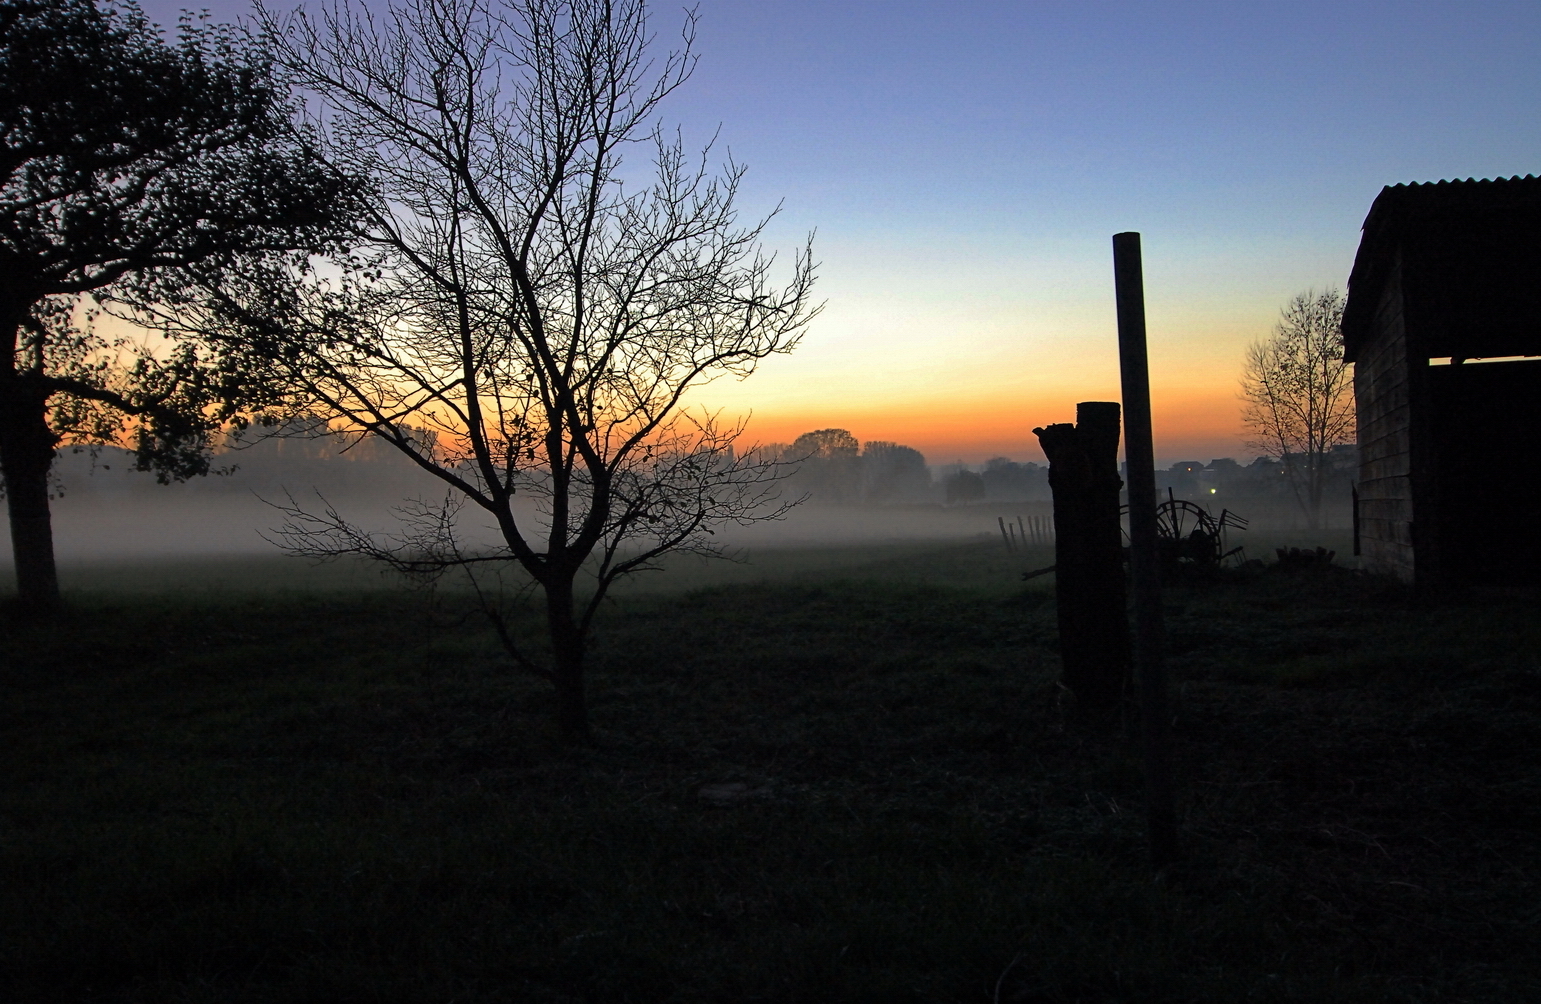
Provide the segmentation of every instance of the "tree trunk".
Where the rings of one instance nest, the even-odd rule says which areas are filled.
[[[15,372],[14,333],[11,340],[13,347],[0,372],[0,471],[4,480],[18,593],[24,603],[44,608],[56,607],[60,599],[53,546],[48,480],[58,438],[47,424],[47,394],[28,386],[24,374]]]
[[[585,639],[574,615],[573,577],[569,576],[563,580],[544,583],[547,605],[548,627],[553,654],[553,681],[556,690],[558,731],[563,741],[574,744],[588,744],[593,739],[588,725],[584,677]]]
[[[1130,640],[1126,604],[1119,494],[1122,483],[1118,474],[1119,404],[1090,402],[1077,404],[1077,425],[1059,424],[1034,430],[1049,461],[1056,536],[1056,597],[1063,681],[1085,707],[1105,709],[1118,705],[1130,680]]]
[[[1325,455],[1321,453],[1313,453],[1310,458],[1308,490],[1309,506],[1308,528],[1313,531],[1322,529],[1323,525],[1322,511],[1325,470]]]

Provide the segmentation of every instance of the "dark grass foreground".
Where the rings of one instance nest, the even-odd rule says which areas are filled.
[[[1144,866],[1137,748],[1120,724],[1079,721],[1056,688],[1052,604],[1045,593],[859,580],[729,586],[682,596],[633,595],[610,612],[596,641],[593,715],[603,748],[571,752],[551,743],[545,687],[509,672],[480,623],[410,595],[80,601],[59,621],[5,620],[0,859],[0,995],[16,1001],[805,1001],[814,1002],[1521,1001],[1541,999],[1537,824],[1541,822],[1541,677],[1534,595],[1465,595],[1432,604],[1345,573],[1273,574],[1168,593],[1186,863],[1158,879]],[[980,547],[936,555],[953,569],[995,553]]]

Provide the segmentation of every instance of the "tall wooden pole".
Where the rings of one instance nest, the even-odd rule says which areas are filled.
[[[1160,868],[1176,859],[1178,852],[1171,775],[1163,646],[1163,627],[1156,545],[1157,516],[1140,234],[1135,231],[1113,235],[1116,297],[1128,486],[1134,628],[1133,659],[1140,696],[1146,775],[1149,848],[1153,863]]]

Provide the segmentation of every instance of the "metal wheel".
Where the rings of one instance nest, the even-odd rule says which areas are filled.
[[[1197,530],[1207,535],[1216,534],[1219,528],[1214,518],[1197,504],[1187,500],[1170,498],[1157,507],[1157,531],[1159,536],[1173,540],[1190,539]]]
[[[1175,574],[1186,568],[1191,569],[1197,566],[1217,567],[1231,557],[1240,562],[1244,553],[1241,547],[1226,548],[1226,529],[1246,529],[1248,521],[1225,509],[1217,517],[1196,503],[1172,496],[1169,489],[1168,499],[1157,506],[1157,555],[1164,574]]]

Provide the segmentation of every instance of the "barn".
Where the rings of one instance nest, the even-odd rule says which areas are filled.
[[[1345,357],[1354,364],[1360,466],[1356,506],[1356,547],[1365,568],[1422,585],[1541,583],[1541,500],[1537,448],[1541,440],[1541,244],[1541,177],[1388,185],[1376,198],[1364,223],[1343,317]]]

